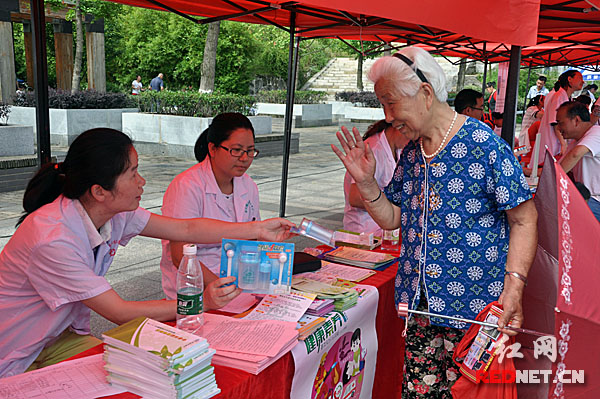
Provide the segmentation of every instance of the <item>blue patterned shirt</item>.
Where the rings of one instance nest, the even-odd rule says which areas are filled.
[[[532,197],[520,166],[510,147],[484,124],[472,118],[468,119],[446,146],[429,164],[425,164],[419,143],[410,142],[403,151],[393,178],[385,191],[387,198],[401,209],[402,240],[398,272],[395,283],[395,302],[408,302],[411,310],[418,305],[420,286],[424,286],[430,312],[472,319],[490,302],[497,299],[503,290],[504,273],[509,241],[509,227],[505,210],[513,208]],[[466,329],[466,323],[432,317],[432,324]]]

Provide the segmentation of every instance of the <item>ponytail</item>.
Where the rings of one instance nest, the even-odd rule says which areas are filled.
[[[133,146],[131,139],[122,132],[107,128],[99,128],[86,131],[77,137],[70,146],[64,162],[44,164],[29,182],[25,191],[23,201],[24,213],[18,221],[17,226],[30,214],[41,207],[54,201],[61,194],[70,199],[78,199],[87,192],[94,185],[99,185],[106,190],[113,190],[117,177],[129,167],[129,156]]]
[[[208,154],[208,138],[210,127],[205,129],[202,133],[198,138],[195,144],[194,149],[194,153],[195,157],[199,163],[205,159]]]
[[[386,130],[387,128],[391,126],[391,124],[389,123],[384,119],[370,125],[368,129],[362,138],[364,140],[378,133]]]
[[[52,202],[62,193],[64,185],[64,172],[62,163],[45,163],[28,183],[23,199],[24,214],[18,219],[17,226],[21,224],[27,215],[44,205]]]

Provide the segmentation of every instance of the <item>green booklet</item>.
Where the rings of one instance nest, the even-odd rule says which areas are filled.
[[[103,333],[103,340],[107,344],[121,350],[137,356],[139,361],[157,365],[165,370],[180,373],[197,365],[195,360],[202,361],[206,360],[206,353],[209,349],[208,343],[205,338],[187,332],[157,321],[143,317],[139,317],[129,322]]]

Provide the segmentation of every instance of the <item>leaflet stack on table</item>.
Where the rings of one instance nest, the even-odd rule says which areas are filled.
[[[108,382],[138,395],[155,398],[176,399],[198,399],[209,398],[221,392],[217,386],[211,361],[216,350],[210,348],[206,339],[148,318],[140,317],[104,333],[103,338],[105,345],[104,359]]]

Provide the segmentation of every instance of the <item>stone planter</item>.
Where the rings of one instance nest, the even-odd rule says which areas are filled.
[[[383,108],[376,108],[358,107],[349,102],[330,102],[333,108],[334,120],[341,121],[366,122],[375,122],[385,118]]]
[[[134,140],[137,151],[142,154],[153,155],[177,156],[187,158],[194,158],[193,149],[198,136],[210,125],[212,118],[206,118],[144,113],[123,113],[122,120],[123,132],[129,135]],[[256,142],[271,141],[272,136],[272,121],[270,116],[249,116],[255,130]]]
[[[50,134],[51,144],[65,146],[70,145],[75,138],[84,131],[94,128],[101,127],[106,127],[118,130],[122,130],[122,120],[121,115],[124,113],[133,113],[138,111],[137,108],[127,108],[123,109],[49,109],[50,123]],[[31,107],[22,107],[12,106],[9,118],[9,123],[24,124],[33,125],[35,133],[36,120],[35,108]]]
[[[294,122],[294,127],[305,127],[330,126],[333,124],[332,115],[332,104],[294,104],[293,110]],[[262,103],[257,103],[256,106],[258,115],[272,115],[280,117],[284,117],[286,104]]]
[[[34,142],[34,131],[32,126],[16,125],[0,125],[0,156],[15,156],[32,155],[35,153]]]

